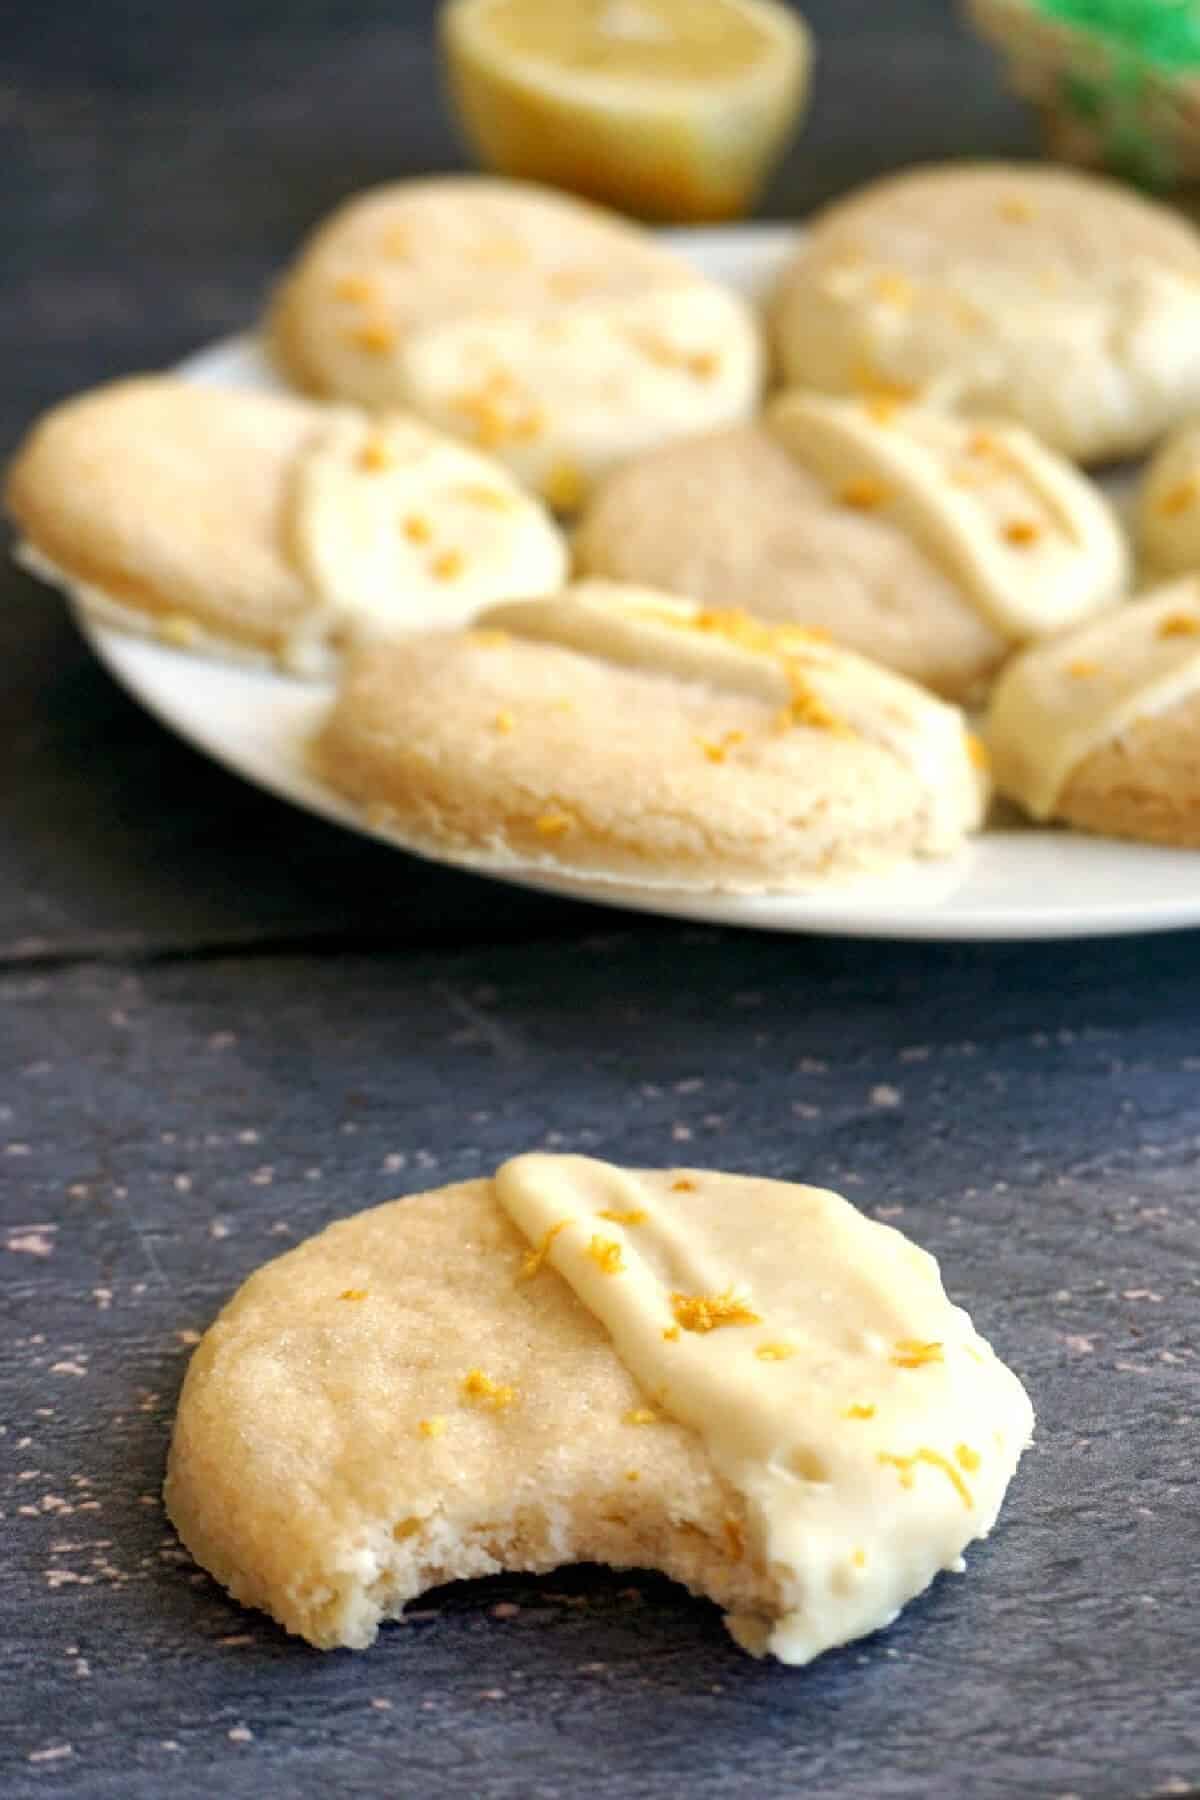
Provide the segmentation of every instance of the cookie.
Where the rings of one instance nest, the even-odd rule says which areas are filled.
[[[368,821],[412,847],[486,869],[542,869],[599,880],[708,891],[791,890],[890,867],[909,857],[950,854],[981,821],[985,784],[960,713],[895,675],[798,628],[766,627],[741,614],[713,612],[649,590],[593,581],[551,598],[491,608],[475,630],[365,648],[348,661],[338,695],[312,751],[317,775],[365,810]]]
[[[268,324],[275,357],[290,380],[309,392],[374,408],[403,406],[497,457],[560,511],[576,508],[597,476],[618,461],[665,441],[748,417],[760,396],[762,358],[757,325],[745,301],[694,272],[638,228],[579,201],[534,186],[483,177],[454,176],[406,182],[376,189],[347,203],[317,231],[282,284]]]
[[[575,1156],[522,1155],[482,1179],[399,1200],[342,1220],[250,1276],[194,1351],[178,1407],[165,1492],[168,1511],[191,1554],[233,1594],[321,1648],[369,1646],[380,1624],[429,1586],[509,1570],[537,1572],[575,1561],[657,1568],[724,1607],[737,1642],[795,1665],[886,1624],[943,1569],[961,1569],[965,1546],[989,1533],[1034,1421],[1024,1388],[944,1292],[935,1259],[831,1192],[790,1183],[695,1170],[634,1171]]]
[[[35,563],[80,586],[82,599],[105,621],[157,633],[174,645],[270,658],[301,672],[317,670],[353,631],[458,625],[498,597],[557,588],[566,574],[566,543],[549,517],[500,467],[407,415],[379,417],[266,393],[199,388],[171,378],[145,377],[106,386],[56,408],[34,427],[8,473],[7,506]]]
[[[1200,580],[1192,578],[1171,583],[1059,639],[1021,654],[1004,673],[993,692],[986,728],[998,787],[1037,820],[1057,819],[1095,833],[1183,847],[1200,847]]]
[[[1146,566],[1163,575],[1200,570],[1200,426],[1192,422],[1171,436],[1150,462],[1139,485],[1136,504],[1136,527],[1139,544]]]
[[[1061,453],[1086,462],[1139,452],[1200,407],[1200,235],[1179,215],[1102,178],[1058,168],[999,163],[963,163],[921,167],[877,182],[819,214],[778,285],[771,309],[778,362],[787,381],[839,395],[863,390],[912,398],[943,410],[997,415],[1023,423]]]
[[[666,447],[619,469],[605,481],[576,529],[573,547],[578,572],[662,586],[712,605],[740,607],[758,617],[811,626],[951,698],[963,698],[981,687],[1019,643],[1058,630],[1119,597],[1129,576],[1125,543],[1105,500],[1083,476],[1017,426],[961,421],[912,407],[836,400],[796,390],[772,406],[765,420]]]

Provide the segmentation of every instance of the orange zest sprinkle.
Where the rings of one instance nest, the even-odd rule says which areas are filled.
[[[631,1409],[623,1415],[623,1423],[633,1426],[645,1426],[660,1422],[658,1413],[651,1408],[643,1406],[639,1406]]]
[[[431,526],[427,518],[419,514],[410,514],[405,517],[402,523],[402,529],[406,538],[414,544],[423,545],[430,542],[433,534]]]
[[[787,1360],[795,1354],[795,1347],[790,1344],[779,1342],[761,1344],[755,1351],[757,1359],[770,1362]]]
[[[881,1452],[876,1455],[879,1464],[895,1466],[900,1474],[901,1486],[911,1488],[914,1484],[914,1468],[921,1463],[940,1469],[949,1479],[968,1509],[973,1506],[973,1496],[955,1465],[938,1452],[927,1447],[922,1447],[910,1456],[902,1456]]]
[[[573,511],[582,504],[585,494],[585,482],[583,474],[578,465],[568,459],[560,459],[549,468],[539,487],[543,499],[554,511]]]
[[[1093,676],[1099,672],[1100,665],[1093,660],[1079,658],[1067,663],[1067,673],[1074,678],[1082,679]]]
[[[538,1273],[546,1260],[551,1246],[558,1235],[575,1221],[568,1217],[556,1222],[546,1229],[536,1245],[528,1251],[523,1260],[519,1279],[530,1279]]]
[[[625,1474],[625,1480],[628,1482],[637,1482],[640,1478],[640,1474],[638,1470],[628,1470]]]
[[[637,1208],[627,1209],[601,1209],[596,1216],[604,1220],[630,1226],[638,1225],[644,1221],[647,1215],[644,1209]]]
[[[671,1183],[671,1191],[680,1192],[692,1192],[696,1191],[696,1182],[688,1177],[681,1176]]]
[[[496,714],[493,722],[495,730],[503,734],[509,734],[515,729],[515,717],[511,710],[503,709]]]
[[[663,1330],[662,1336],[665,1341],[672,1342],[678,1342],[681,1334],[679,1325],[674,1325]]]
[[[363,1289],[349,1288],[339,1293],[338,1300],[355,1302],[365,1300],[368,1296],[368,1291]]]
[[[465,1398],[477,1404],[487,1406],[496,1411],[504,1410],[516,1400],[516,1389],[510,1385],[492,1381],[482,1370],[475,1368],[468,1372],[461,1385],[461,1390]]]
[[[906,307],[912,303],[915,290],[912,282],[905,276],[897,272],[884,272],[877,276],[873,284],[873,292],[880,301],[899,307]]]
[[[869,400],[878,399],[899,406],[910,403],[917,398],[919,390],[914,384],[891,378],[866,361],[857,364],[851,372],[850,385],[861,395]]]
[[[554,838],[566,834],[573,828],[576,822],[573,814],[564,810],[542,812],[534,821],[534,829],[541,837]]]
[[[372,354],[383,354],[394,348],[396,340],[395,328],[385,321],[369,321],[353,329],[349,334],[349,341],[356,347]]]
[[[725,733],[720,740],[715,741],[701,738],[697,741],[706,758],[714,764],[721,764],[726,761],[729,749],[744,742],[746,734],[739,730],[732,730]]]
[[[465,483],[455,490],[456,496],[471,504],[497,511],[510,511],[514,503],[513,497],[496,488],[490,487],[482,483]]]
[[[594,1261],[604,1274],[611,1275],[624,1272],[625,1268],[620,1244],[616,1240],[606,1239],[598,1235],[593,1235],[587,1247],[587,1255]]]
[[[988,749],[981,739],[974,733],[967,733],[967,752],[972,765],[981,770],[989,769],[991,760]]]
[[[860,1420],[867,1420],[874,1417],[877,1409],[874,1404],[852,1403],[844,1412],[842,1416],[847,1419]]]
[[[1034,543],[1041,534],[1041,527],[1034,521],[1022,519],[1008,521],[1002,528],[1002,534],[1006,542],[1016,547],[1026,547]]]
[[[453,548],[449,548],[437,554],[431,561],[430,571],[434,578],[440,581],[449,581],[457,578],[463,572],[465,560],[461,551]]]
[[[960,1467],[970,1474],[977,1471],[981,1463],[981,1455],[966,1443],[961,1443],[956,1446],[955,1456]]]
[[[703,1295],[689,1295],[676,1291],[671,1294],[672,1311],[677,1324],[686,1330],[703,1334],[724,1326],[758,1324],[762,1322],[760,1317],[736,1298],[733,1289],[728,1289],[723,1294]]]
[[[1200,488],[1195,477],[1190,477],[1173,485],[1157,500],[1156,509],[1162,516],[1170,517],[1178,515],[1192,506],[1200,493]]]
[[[340,278],[335,282],[333,291],[337,299],[353,303],[366,303],[374,296],[374,286],[370,281],[362,276],[349,274]]]
[[[530,403],[524,403],[515,395],[512,375],[503,370],[497,370],[479,388],[463,391],[451,401],[452,408],[470,421],[474,442],[485,448],[494,448],[507,442],[527,441],[538,436],[544,428],[545,418],[541,409]]]
[[[382,438],[372,437],[363,446],[357,459],[359,467],[370,472],[377,472],[385,470],[393,466],[395,459],[392,450]]]
[[[862,404],[873,421],[879,424],[890,424],[905,403],[894,395],[884,392],[869,392],[860,396]]]
[[[447,1426],[447,1422],[444,1416],[436,1415],[418,1421],[418,1433],[423,1437],[433,1439],[443,1436]]]
[[[853,509],[866,511],[873,510],[884,504],[890,496],[886,484],[874,477],[865,476],[853,479],[842,486],[836,496],[839,503]]]
[[[895,1366],[912,1369],[944,1361],[943,1346],[939,1341],[926,1342],[914,1340],[898,1340],[890,1360]]]
[[[779,730],[788,730],[795,726],[803,726],[845,736],[855,736],[852,728],[829,708],[821,698],[799,678],[795,671],[789,671],[792,690],[791,701],[775,716]]]
[[[1200,635],[1200,619],[1181,613],[1171,615],[1164,619],[1157,628],[1157,636],[1161,639],[1168,639],[1174,637]]]

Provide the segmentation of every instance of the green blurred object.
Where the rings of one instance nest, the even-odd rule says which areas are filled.
[[[1154,191],[1179,194],[1200,186],[1200,0],[965,0],[971,22],[1004,54],[1012,86],[1039,109],[1048,154],[1065,161],[1097,168]]]
[[[1200,66],[1200,6],[1193,0],[1033,0],[1037,11],[1092,31],[1135,52],[1143,58],[1170,68],[1185,69]]]

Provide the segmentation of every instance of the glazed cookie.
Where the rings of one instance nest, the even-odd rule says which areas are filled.
[[[144,377],[101,388],[56,408],[33,429],[8,473],[7,504],[31,564],[70,582],[102,620],[158,634],[173,644],[272,658],[301,673],[320,668],[350,631],[458,625],[498,597],[557,588],[566,574],[566,543],[549,517],[500,467],[406,415],[378,418],[272,394],[199,388],[171,378]]]
[[[729,1629],[744,1648],[797,1664],[891,1622],[904,1605],[991,1529],[1034,1422],[1024,1388],[944,1292],[935,1259],[828,1190],[695,1170],[632,1171],[577,1156],[523,1155],[493,1177],[414,1196],[342,1220],[251,1276],[196,1348],[180,1398],[166,1484],[167,1509],[188,1549],[230,1592],[320,1648],[363,1647],[422,1590],[449,1580],[584,1561],[659,1569],[727,1609]]]
[[[349,661],[334,705],[313,749],[318,775],[411,847],[488,869],[537,868],[597,879],[685,889],[740,891],[801,889],[919,856],[948,855],[981,822],[985,784],[960,713],[899,677],[802,629],[762,626],[743,614],[714,612],[647,590],[593,581],[554,597],[492,608],[475,629],[365,648]]]
[[[1103,178],[1057,168],[998,163],[922,167],[881,181],[819,214],[773,296],[772,319],[777,355],[785,380],[836,394],[864,390],[915,398],[946,411],[995,414],[1021,422],[1063,453],[1086,462],[1141,452],[1167,429],[1200,408],[1200,235],[1178,215]]]
[[[1178,431],[1167,441],[1149,464],[1138,491],[1136,520],[1139,545],[1148,567],[1163,575],[1200,570],[1200,425],[1193,423]]]
[[[1090,482],[1018,426],[964,422],[908,406],[835,400],[796,390],[771,407],[766,420],[664,447],[609,476],[581,520],[572,545],[578,572],[658,585],[710,604],[740,607],[761,618],[821,628],[843,643],[950,697],[965,698],[993,674],[1015,645],[1062,628],[1117,599],[1128,579],[1128,555],[1110,508]]]
[[[1004,672],[993,693],[987,727],[998,787],[1038,820],[1057,819],[1095,833],[1185,847],[1200,847],[1200,579],[1174,582],[1055,641],[1024,653]]]
[[[495,454],[559,510],[574,510],[597,475],[621,459],[670,439],[742,419],[754,411],[761,385],[761,351],[756,324],[747,303],[692,271],[640,229],[582,202],[526,184],[460,175],[401,183],[372,191],[346,204],[314,235],[280,289],[268,324],[274,352],[287,377],[308,391],[374,408],[407,405],[439,427]]]

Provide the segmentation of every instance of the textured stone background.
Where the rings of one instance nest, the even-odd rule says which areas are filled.
[[[1142,1796],[1200,1785],[1200,1643],[1197,1638],[1200,1252],[1200,953],[1192,935],[1078,946],[919,948],[694,932],[489,886],[346,837],[243,787],[169,738],[111,686],[51,596],[8,570],[0,624],[3,860],[0,869],[0,1318],[0,1784],[7,1795],[303,1797],[333,1794],[773,1800],[777,1797]],[[509,1579],[438,1594],[365,1657],[318,1656],[228,1603],[175,1546],[156,1500],[170,1418],[188,1346],[248,1269],[339,1212],[482,1170],[535,1143],[829,1181],[941,1255],[948,1283],[1033,1388],[1041,1428],[995,1536],[886,1634],[797,1673],[748,1661],[727,1642],[714,1610],[653,1579],[577,1570],[540,1583]],[[428,7],[365,0],[61,4],[1,15],[0,138],[9,226],[0,278],[4,448],[36,409],[74,387],[171,357],[247,320],[297,234],[346,190],[456,156],[433,82]],[[823,46],[813,121],[774,187],[768,210],[788,216],[877,169],[925,155],[1031,149],[1023,121],[944,4],[829,0],[809,7]]]

